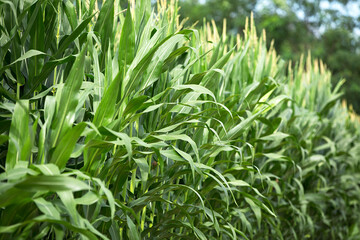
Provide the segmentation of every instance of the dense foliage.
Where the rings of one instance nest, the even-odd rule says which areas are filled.
[[[265,33],[258,37],[252,20],[246,24],[243,37],[219,36],[215,26],[206,25],[200,29],[183,29],[178,19],[176,2],[159,1],[155,14],[148,0],[131,2],[127,9],[121,10],[118,0],[96,1],[73,1],[15,0],[0,2],[1,47],[0,56],[0,163],[2,168],[0,176],[0,239],[261,239],[359,239],[360,219],[359,159],[360,149],[360,129],[358,118],[339,102],[341,82],[333,89],[330,73],[321,61],[312,61],[310,56],[291,67],[278,57],[273,48],[267,49]]]
[[[225,17],[227,21],[227,29],[230,34],[237,33],[241,34],[244,26],[244,20],[252,10],[254,14],[254,20],[259,30],[266,29],[268,36],[268,46],[273,38],[275,42],[274,47],[283,59],[295,61],[299,60],[301,54],[311,51],[313,56],[322,59],[333,73],[332,84],[337,84],[342,78],[346,79],[343,98],[352,106],[356,112],[360,114],[360,69],[358,63],[360,59],[360,14],[359,1],[355,0],[269,0],[265,1],[249,0],[179,0],[181,18],[186,18],[189,26],[197,22],[201,25],[204,19],[209,20],[213,19],[220,28]]]

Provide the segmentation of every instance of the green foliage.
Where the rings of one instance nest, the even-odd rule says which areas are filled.
[[[127,9],[122,10],[118,1],[43,1],[0,1],[1,44],[0,163],[2,169],[0,175],[0,239],[288,239],[357,239],[360,226],[360,197],[359,180],[360,126],[354,115],[339,103],[341,83],[333,89],[331,85],[331,75],[321,61],[302,60],[288,69],[272,48],[267,49],[265,35],[257,36],[253,21],[246,25],[244,37],[219,36],[216,28],[206,24],[202,29],[183,29],[178,22],[178,4],[159,2],[156,13],[151,11],[149,1],[129,1]]]

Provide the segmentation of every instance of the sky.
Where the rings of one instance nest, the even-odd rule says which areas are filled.
[[[320,7],[326,9],[335,10],[339,10],[341,14],[346,15],[353,17],[360,17],[360,1],[349,2],[345,7],[338,3],[333,3],[335,2],[330,3],[329,1],[321,1],[320,3]],[[357,36],[360,36],[360,30],[359,28],[355,28],[354,30],[354,34]]]
[[[320,7],[326,9],[339,10],[342,14],[351,16],[352,17],[359,17],[360,13],[360,2],[354,1],[356,2],[349,2],[344,8],[341,4],[334,2],[330,3],[329,1],[321,1],[320,3]]]

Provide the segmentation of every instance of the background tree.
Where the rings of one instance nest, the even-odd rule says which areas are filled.
[[[200,1],[180,0],[181,12],[181,18],[188,18],[188,25],[192,25],[196,22],[202,23],[203,19],[214,19],[218,26],[222,26],[223,18],[227,18],[227,26],[230,33],[241,33],[244,26],[244,19],[253,11],[255,21],[259,31],[266,28],[268,45],[273,38],[275,41],[275,48],[285,60],[297,60],[302,53],[310,51],[313,57],[324,59],[324,61],[331,70],[333,74],[333,83],[336,84],[340,79],[344,78],[347,80],[344,88],[345,93],[344,97],[349,104],[353,105],[356,112],[360,113],[360,69],[359,65],[360,59],[360,40],[359,36],[360,28],[360,11],[356,1],[346,0],[333,1],[311,0],[271,0],[267,1],[245,0],[208,0]]]

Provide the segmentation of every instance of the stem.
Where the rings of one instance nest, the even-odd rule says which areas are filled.
[[[16,95],[18,101],[20,98],[20,88],[21,84],[17,83],[17,90]]]
[[[60,34],[61,22],[61,7],[59,2],[58,7],[58,23],[57,27],[56,42],[56,46],[58,49],[59,43]],[[56,79],[57,73],[57,65],[54,70],[54,73],[53,86],[56,85],[57,81]],[[53,95],[55,95],[55,88],[53,88],[52,93],[53,91]]]

